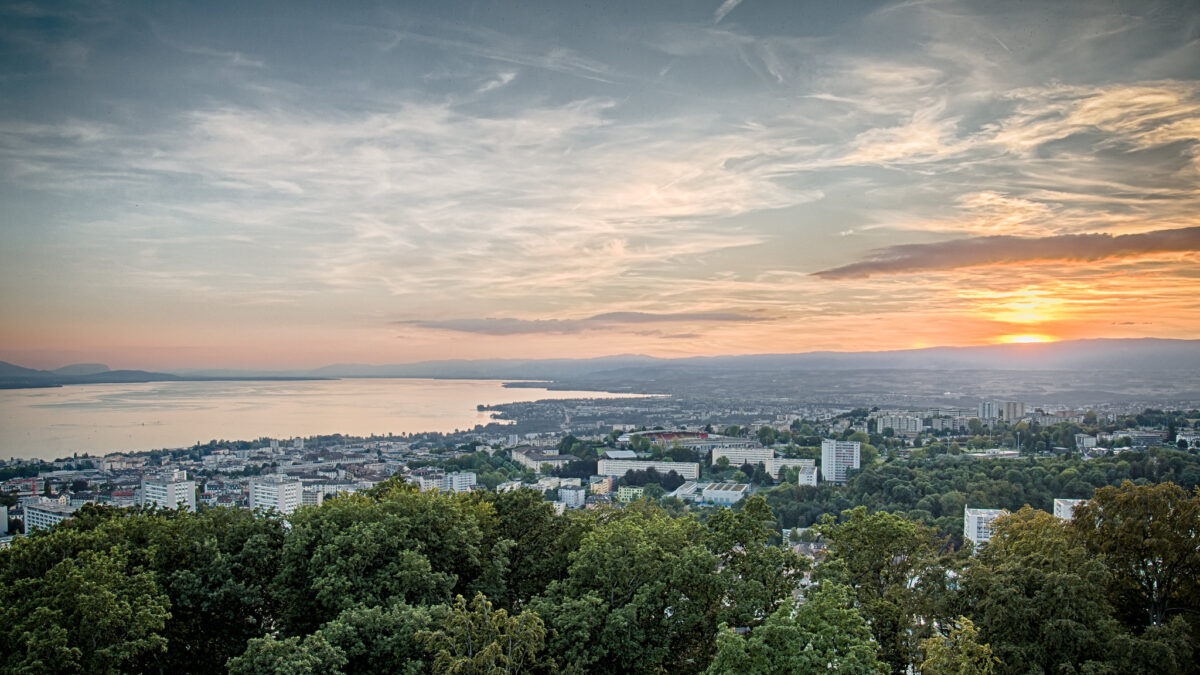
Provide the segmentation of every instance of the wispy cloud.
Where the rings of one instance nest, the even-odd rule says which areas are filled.
[[[878,275],[946,270],[985,265],[1024,263],[1047,261],[1089,261],[1163,253],[1200,251],[1200,226],[1115,236],[1107,234],[1079,234],[1042,237],[1023,237],[1001,236],[970,238],[927,244],[898,245],[876,251],[866,260],[818,272],[814,275],[827,279],[862,278]]]
[[[425,328],[491,335],[512,335],[546,333],[576,333],[592,330],[610,330],[624,326],[678,323],[696,324],[726,322],[742,323],[764,321],[765,317],[733,313],[680,313],[660,314],[641,312],[609,312],[579,319],[542,319],[492,318],[437,320],[409,320],[397,322],[404,325],[413,325]],[[690,337],[696,334],[677,334],[665,337]]]
[[[718,24],[743,1],[741,0],[725,0],[715,11],[713,17],[713,23]]]

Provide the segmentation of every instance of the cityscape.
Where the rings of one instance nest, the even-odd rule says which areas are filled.
[[[1195,0],[856,0],[442,0],[248,1],[0,0],[0,674],[43,675],[1195,675],[1200,668],[1200,6]]]

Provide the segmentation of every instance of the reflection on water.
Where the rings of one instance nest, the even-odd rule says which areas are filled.
[[[610,398],[622,396],[596,392],[552,391],[539,388],[505,389],[500,381],[407,379],[348,379],[319,381],[253,382],[173,382],[66,386],[61,388],[0,391],[0,457],[55,459],[77,453],[101,454],[114,451],[179,447],[215,439],[241,440],[339,433],[361,435],[469,429],[490,422],[490,413],[476,410],[476,406],[537,399]]]

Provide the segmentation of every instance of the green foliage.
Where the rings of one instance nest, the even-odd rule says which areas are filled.
[[[687,510],[678,499],[640,500],[624,508],[573,511],[560,515],[534,490],[458,494],[424,493],[393,479],[364,494],[339,497],[282,518],[235,509],[151,510],[86,506],[64,523],[19,539],[0,553],[0,672],[407,673],[442,672],[838,672],[1088,673],[1193,672],[1200,601],[1196,555],[1200,496],[1154,478],[1190,475],[1194,460],[1169,450],[1084,462],[1067,459],[980,461],[942,453],[930,459],[870,466],[843,488],[787,486],[751,496],[736,507]],[[1006,507],[1004,488],[1027,496],[1076,484],[1101,487],[1070,525],[1026,507],[996,522],[994,537],[971,557],[938,533],[970,503]],[[828,545],[802,603],[793,600],[810,562],[769,542],[779,540],[779,520],[770,505],[782,499],[785,509],[800,503],[818,518],[825,509],[846,505],[804,536]],[[1131,474],[1139,481],[1106,488],[1105,483]],[[913,507],[896,513],[880,510],[894,503]]]
[[[448,601],[452,592],[468,589],[488,572],[485,554],[491,551],[483,533],[494,529],[494,509],[469,495],[422,493],[412,485],[396,483],[378,485],[374,496],[351,495],[332,500],[319,508],[300,509],[291,516],[292,529],[283,548],[281,569],[276,581],[283,603],[284,626],[290,634],[306,634],[354,605],[379,606],[398,601],[419,604],[435,604]]]
[[[232,675],[343,675],[347,659],[339,649],[330,644],[321,634],[317,633],[304,638],[294,637],[280,639],[270,636],[251,640],[244,653],[228,661],[228,672]]]
[[[546,633],[542,620],[535,613],[526,611],[512,618],[504,609],[495,609],[483,594],[477,594],[469,605],[460,594],[438,630],[420,632],[417,637],[433,654],[434,672],[467,675],[495,675],[524,672],[539,665],[538,658],[543,649]]]
[[[854,607],[849,588],[826,583],[807,594],[804,603],[783,604],[745,638],[724,627],[717,639],[717,652],[706,672],[711,675],[737,674],[766,675],[781,673],[800,675],[833,671],[858,675],[869,675],[888,672],[887,666],[876,659],[876,648],[866,621]]]
[[[852,587],[859,610],[870,624],[882,660],[889,664],[893,672],[904,672],[916,659],[919,640],[928,632],[928,626],[916,620],[934,611],[933,600],[945,582],[945,573],[938,565],[938,543],[933,530],[895,514],[880,512],[868,514],[864,506],[842,513],[842,522],[827,516],[817,529],[828,542],[831,564],[824,564],[816,570],[819,577]]]
[[[1101,556],[1110,574],[1108,589],[1110,601],[1121,610],[1121,616],[1128,626],[1137,628],[1163,624],[1170,612],[1200,612],[1200,487],[1190,494],[1175,484],[1137,485],[1127,482],[1119,488],[1108,487],[1097,490],[1089,503],[1077,507],[1072,525],[1090,554]]]
[[[155,586],[153,574],[130,564],[129,554],[117,549],[102,551],[84,550],[54,562],[43,574],[12,579],[9,555],[0,559],[7,577],[0,588],[0,656],[7,672],[42,673],[124,673],[148,653],[164,651],[167,643],[161,632],[169,616],[167,597]],[[31,552],[26,550],[60,544],[69,549],[77,547],[79,534],[66,531],[18,542],[12,547],[18,554]]]
[[[947,636],[936,635],[923,641],[921,645],[925,658],[920,667],[920,672],[924,675],[992,675],[1000,661],[993,655],[989,644],[979,642],[978,632],[971,620],[962,615],[954,624]]]

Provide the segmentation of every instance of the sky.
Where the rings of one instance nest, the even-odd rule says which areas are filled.
[[[660,356],[870,350],[1101,337],[1200,338],[1200,9],[1192,2],[906,0],[899,2],[736,0],[669,2],[2,2],[0,10],[0,359],[38,368],[97,361],[115,368],[292,367],[470,358],[582,357],[636,353]]]

